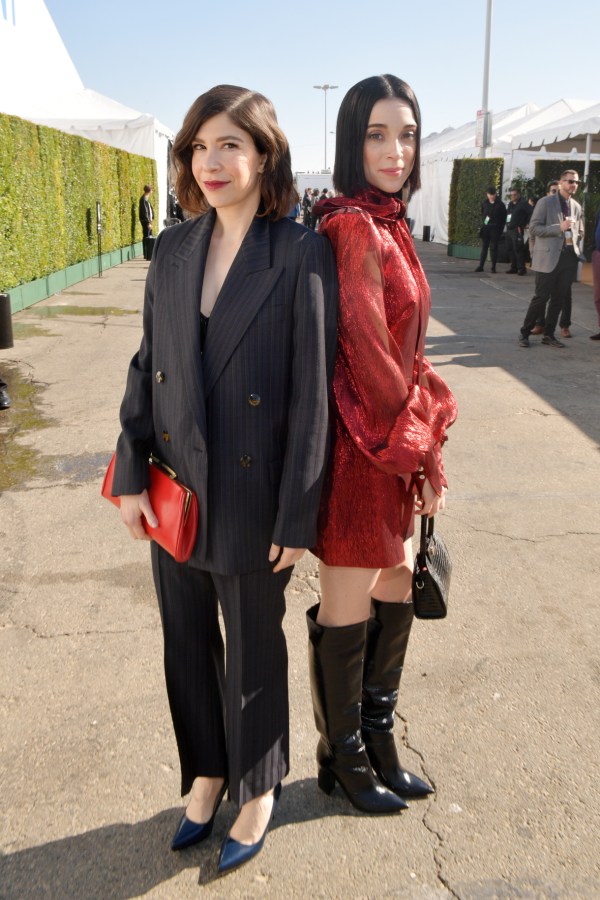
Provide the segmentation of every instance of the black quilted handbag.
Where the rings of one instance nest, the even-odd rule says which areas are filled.
[[[446,617],[452,565],[448,551],[442,538],[434,530],[434,519],[422,515],[420,545],[416,557],[412,581],[412,593],[415,617],[423,619],[437,619]]]

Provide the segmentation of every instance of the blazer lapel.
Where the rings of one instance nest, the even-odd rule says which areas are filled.
[[[270,223],[265,217],[255,217],[231,266],[211,314],[204,354],[204,388],[206,397],[210,393],[228,361],[262,305],[273,289],[282,271],[281,267],[271,268],[270,249]]]
[[[206,415],[204,402],[205,394],[200,336],[200,300],[206,259],[215,219],[214,210],[210,210],[195,223],[181,244],[172,254],[170,277],[172,288],[169,292],[169,314],[167,318],[173,330],[174,346],[180,348],[183,374],[189,404],[194,412],[202,434],[207,437]]]

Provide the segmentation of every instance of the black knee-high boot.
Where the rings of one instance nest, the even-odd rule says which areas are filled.
[[[397,703],[401,676],[414,614],[412,603],[387,603],[373,600],[374,616],[369,620],[365,658],[362,697],[362,735],[371,764],[379,780],[387,787],[402,797],[415,798],[426,796],[433,790],[426,782],[401,768],[393,735],[394,715]]]
[[[380,783],[373,772],[361,735],[361,699],[366,631],[367,622],[342,627],[325,627],[317,624],[316,619],[319,605],[307,611],[309,638],[309,667],[313,705],[316,727],[321,736],[317,747],[318,785],[325,793],[330,794],[338,782],[354,807],[369,814],[397,812],[407,807],[403,800]]]

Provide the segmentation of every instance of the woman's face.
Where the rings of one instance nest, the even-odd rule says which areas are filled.
[[[410,176],[413,167],[417,145],[417,125],[410,105],[398,98],[388,98],[376,102],[371,111],[364,144],[363,161],[366,180],[371,186],[388,193],[395,193],[399,191]]]
[[[236,125],[226,113],[221,113],[207,120],[201,125],[192,143],[192,172],[197,183],[210,206],[218,210],[234,207],[249,206],[258,207],[260,199],[260,178],[267,157],[258,153],[251,135]]]

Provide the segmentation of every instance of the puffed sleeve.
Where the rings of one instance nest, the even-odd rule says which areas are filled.
[[[421,359],[420,375],[415,384],[412,379],[417,351],[417,330],[413,308],[408,308],[395,339],[388,328],[384,304],[384,274],[381,239],[370,216],[357,209],[328,216],[321,227],[331,242],[336,256],[339,284],[338,349],[333,390],[338,412],[347,431],[359,449],[373,464],[386,473],[407,476],[424,471],[438,494],[445,483],[441,466],[441,445],[445,439],[445,432],[456,416],[456,405],[452,393],[426,360]]]

